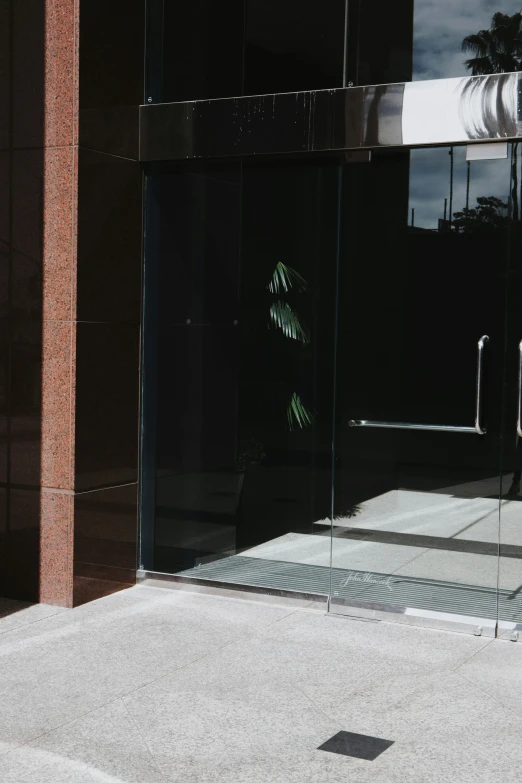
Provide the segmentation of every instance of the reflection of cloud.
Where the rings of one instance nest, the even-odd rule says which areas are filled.
[[[450,159],[448,146],[439,148],[412,150],[410,161],[410,192],[409,209],[415,208],[415,226],[437,230],[439,218],[443,218],[444,208],[444,199],[448,199],[448,210],[450,193]],[[475,207],[477,198],[494,196],[508,202],[510,183],[510,159],[505,160],[475,161],[470,164],[470,192],[469,199],[470,207]],[[460,211],[465,207],[466,201],[467,176],[466,147],[454,147],[453,212]]]
[[[402,140],[405,145],[445,143],[449,140],[455,142],[468,140],[512,137],[517,135],[518,73],[487,76],[412,82],[405,84],[402,107]]]
[[[522,4],[520,0],[466,0],[460,3],[455,0],[415,0],[414,23],[414,80],[427,79],[436,79],[468,74],[463,62],[471,56],[462,52],[462,42],[463,38],[480,30],[489,28],[493,14],[498,11],[508,14],[519,12]]]

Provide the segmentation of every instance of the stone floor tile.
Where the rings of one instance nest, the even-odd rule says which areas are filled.
[[[4,633],[23,626],[34,623],[60,613],[67,612],[66,608],[42,604],[34,604],[18,601],[14,601],[10,599],[0,598],[0,634]]]
[[[102,783],[164,783],[164,779],[127,710],[121,701],[116,701],[41,737],[37,740],[14,750],[0,759],[0,778],[3,783],[52,783],[85,783],[95,781]]]
[[[495,700],[522,716],[522,642],[498,641],[486,647],[474,656],[465,661],[457,670],[460,675],[477,688],[482,690],[485,696]]]

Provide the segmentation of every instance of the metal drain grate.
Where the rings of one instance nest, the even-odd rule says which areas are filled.
[[[332,596],[334,600],[354,600],[386,605],[391,605],[491,619],[497,619],[497,591],[492,588],[457,583],[334,568],[331,574]],[[263,587],[311,594],[328,595],[330,588],[330,571],[328,567],[248,557],[236,555],[180,572],[181,576],[248,586]],[[522,594],[499,591],[499,617],[503,620],[518,623],[522,623]]]

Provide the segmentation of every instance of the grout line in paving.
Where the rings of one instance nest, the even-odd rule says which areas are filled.
[[[479,653],[483,651],[484,649],[497,640],[492,638],[486,640],[484,644],[483,644],[463,661],[458,664],[453,670],[456,674],[458,669],[464,665]]]
[[[486,698],[495,702],[504,709],[510,712],[518,718],[521,719],[521,714],[517,712],[502,702],[496,697],[492,694],[482,688],[474,682],[470,680],[458,671],[455,671],[454,673],[485,696]]]
[[[333,717],[330,715],[319,705],[303,690],[299,686],[292,682],[293,687],[300,693],[319,711],[340,730],[344,727],[337,717]]]
[[[140,728],[124,701],[120,696],[120,700],[125,710],[136,729],[144,744],[157,770],[162,778],[166,779],[164,774],[160,766],[158,761],[154,755],[146,739],[142,733]]]
[[[42,732],[36,736],[32,737],[24,742],[21,742],[5,753],[0,754],[0,759],[19,749],[29,746],[38,740],[66,726],[84,718],[93,713],[117,702],[122,696],[118,696],[93,708],[70,719],[54,727]]]
[[[42,622],[58,615],[64,614],[70,610],[63,609],[57,606],[57,611],[49,614],[44,617],[42,617],[26,622],[18,624],[12,627],[2,631],[0,625],[0,636],[2,636],[29,626]],[[0,618],[0,623],[3,618]]]

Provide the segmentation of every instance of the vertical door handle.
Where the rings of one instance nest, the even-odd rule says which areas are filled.
[[[486,428],[482,426],[483,410],[482,400],[483,372],[483,359],[484,347],[489,340],[489,336],[483,335],[478,342],[477,351],[477,367],[476,390],[476,404],[475,427],[476,432],[481,435],[486,434]]]
[[[522,339],[518,345],[518,400],[517,423],[517,435],[522,439]]]

